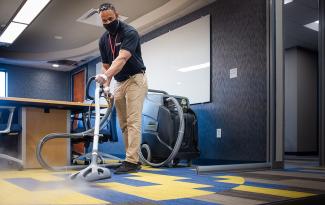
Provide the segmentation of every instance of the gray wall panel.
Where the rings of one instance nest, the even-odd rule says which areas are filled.
[[[297,89],[298,89],[297,83],[298,77],[297,71],[298,73],[297,64],[297,49],[288,49],[285,53],[285,152],[297,152],[297,134],[298,130],[297,125],[297,97],[298,93]]]
[[[317,78],[318,60],[317,53],[302,49],[298,49],[298,152],[317,152],[318,148],[317,143]]]

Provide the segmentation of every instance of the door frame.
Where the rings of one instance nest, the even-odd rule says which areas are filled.
[[[318,106],[319,112],[318,120],[319,154],[319,162],[320,166],[325,167],[325,0],[319,0],[319,37],[318,41],[319,49],[319,59],[318,80]]]
[[[285,111],[284,106],[284,62],[283,33],[283,1],[273,0],[268,0],[270,7],[270,50],[269,61],[270,65],[269,67],[270,81],[268,86],[270,90],[268,95],[270,98],[268,101],[270,104],[268,112],[270,115],[268,119],[270,120],[268,124],[268,131],[270,142],[270,160],[273,168],[284,168],[284,129],[285,125],[284,116]],[[319,165],[323,167],[325,166],[325,30],[324,32],[325,24],[325,0],[319,0],[319,25],[318,50],[319,48],[318,56],[319,60],[318,71],[318,130],[319,154]]]
[[[285,102],[284,93],[284,42],[283,35],[284,31],[283,22],[283,0],[267,0],[267,5],[269,5],[269,16],[270,22],[269,29],[269,42],[268,47],[269,53],[268,58],[268,112],[268,134],[270,154],[268,159],[271,164],[272,169],[280,169],[284,168],[284,130],[285,126],[284,115],[285,111],[284,106]]]

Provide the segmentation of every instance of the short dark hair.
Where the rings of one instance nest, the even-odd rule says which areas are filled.
[[[98,10],[99,12],[107,10],[113,10],[115,13],[116,10],[113,4],[109,3],[104,3],[100,5]]]

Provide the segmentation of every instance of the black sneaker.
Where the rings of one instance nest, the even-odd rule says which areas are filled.
[[[123,161],[120,167],[118,167],[114,173],[117,174],[122,174],[133,173],[139,171],[141,168],[141,164],[138,163],[136,164],[125,161]]]

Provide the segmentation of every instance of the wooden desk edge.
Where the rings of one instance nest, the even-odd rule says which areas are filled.
[[[26,98],[6,97],[0,97],[0,105],[3,105],[3,102],[8,103],[8,105],[17,104],[24,106],[31,106],[46,107],[64,109],[74,108],[76,109],[80,108],[84,109],[89,107],[90,106],[94,106],[94,104],[89,104],[77,102],[62,101],[52,100],[36,99]],[[107,105],[99,105],[103,108],[108,107]]]

